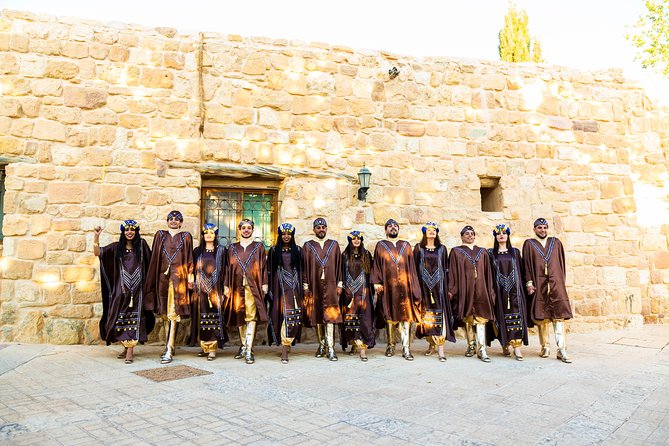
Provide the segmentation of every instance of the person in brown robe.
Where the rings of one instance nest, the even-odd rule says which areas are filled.
[[[168,230],[158,230],[154,236],[152,247],[152,256],[145,286],[145,296],[148,308],[160,314],[166,328],[166,348],[161,357],[161,363],[171,363],[175,352],[175,343],[177,326],[182,317],[190,317],[190,296],[189,289],[192,289],[194,280],[193,239],[191,234],[180,229],[183,223],[183,216],[180,211],[173,210],[168,214],[167,219]]]
[[[294,226],[289,223],[283,223],[278,228],[278,237],[276,245],[270,248],[268,255],[268,270],[269,286],[268,301],[270,309],[269,313],[268,334],[269,344],[281,345],[281,362],[286,365],[289,360],[288,355],[291,347],[300,337],[302,326],[303,292],[302,287],[302,250],[297,245],[294,238],[295,232]]]
[[[343,284],[340,247],[337,241],[326,238],[328,226],[325,218],[316,218],[313,223],[313,229],[316,239],[310,240],[305,243],[302,250],[303,260],[303,287],[308,303],[305,307],[305,326],[310,327],[315,326],[319,345],[315,357],[324,357],[327,348],[327,356],[330,361],[338,361],[334,344],[334,324],[342,324],[342,317],[339,304],[339,297],[342,292]]]
[[[510,356],[511,347],[516,360],[522,361],[523,357],[520,348],[522,344],[528,345],[528,333],[526,296],[524,286],[524,268],[520,251],[511,245],[510,235],[511,231],[508,225],[500,224],[493,229],[494,247],[488,251],[492,264],[496,295],[496,322],[488,324],[488,346],[494,338],[499,339],[505,356]]]
[[[103,229],[99,226],[95,227],[94,240],[94,254],[99,257],[103,312],[99,325],[101,338],[109,345],[113,342],[120,342],[125,350],[116,357],[124,360],[127,365],[134,361],[134,348],[137,344],[146,342],[148,334],[152,331],[155,322],[152,312],[148,311],[143,295],[142,287],[145,280],[151,255],[148,245],[140,236],[140,227],[135,220],[125,220],[120,226],[120,240],[103,247],[99,246],[99,236]]]
[[[395,347],[395,328],[399,329],[402,346],[402,356],[411,362],[414,358],[410,350],[410,328],[412,323],[421,321],[420,311],[421,299],[421,289],[416,270],[413,252],[409,242],[398,239],[399,225],[394,219],[389,219],[385,224],[386,240],[382,240],[377,243],[374,254],[374,262],[371,275],[371,279],[378,297],[381,301],[383,316],[386,322],[387,346],[385,354],[388,358],[394,355]]]
[[[359,231],[355,230],[347,236],[348,244],[342,255],[343,277],[345,281],[344,291],[341,296],[341,304],[344,321],[342,325],[341,344],[344,350],[350,342],[358,350],[360,359],[364,362],[368,360],[366,353],[367,348],[371,348],[375,346],[374,331],[374,295],[370,280],[372,261],[371,253],[364,246],[364,237]]]
[[[218,243],[218,226],[207,222],[202,229],[200,245],[194,250],[195,272],[195,280],[192,301],[192,322],[197,321],[201,351],[197,356],[206,356],[209,361],[215,360],[218,346],[227,340],[225,322],[223,315],[223,283],[225,275],[226,255],[226,249]]]
[[[566,334],[564,321],[573,318],[569,299],[566,289],[566,267],[564,249],[560,240],[555,237],[548,237],[548,222],[543,218],[539,218],[534,223],[535,237],[528,239],[524,242],[522,250],[526,274],[526,287],[528,295],[533,296],[529,311],[530,317],[537,326],[541,347],[540,357],[545,358],[550,355],[549,322],[553,323],[557,348],[557,358],[566,363],[572,363],[566,352]]]
[[[448,291],[448,259],[447,248],[440,242],[438,225],[433,222],[427,222],[422,228],[423,235],[421,240],[414,248],[414,256],[421,287],[422,301],[422,323],[417,326],[416,335],[420,338],[426,337],[429,346],[424,355],[429,356],[437,350],[439,362],[446,362],[444,348],[445,341],[455,342],[455,335],[453,329],[453,318]]]
[[[237,327],[239,331],[241,346],[234,359],[244,358],[247,364],[253,364],[255,360],[253,349],[256,330],[258,322],[266,323],[268,319],[264,301],[264,297],[268,290],[268,280],[266,268],[266,254],[263,242],[253,240],[254,222],[248,219],[242,219],[238,225],[240,240],[230,245],[228,249],[227,262],[224,284],[224,292],[226,297],[225,310],[228,327]]]
[[[490,260],[485,249],[475,245],[475,232],[473,226],[467,225],[461,231],[462,246],[452,248],[449,263],[449,294],[454,307],[454,313],[458,326],[464,325],[468,346],[465,356],[470,357],[475,354],[484,362],[490,362],[486,349],[486,322],[495,320],[494,309],[495,295]]]

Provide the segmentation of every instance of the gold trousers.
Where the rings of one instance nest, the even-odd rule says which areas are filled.
[[[511,339],[513,340],[509,340],[508,345],[512,347],[513,348],[520,348],[522,344],[522,340],[520,339]]]
[[[245,316],[245,321],[249,322],[257,320],[257,310],[254,296],[253,295],[249,286],[244,286],[244,294]]]
[[[361,340],[353,340],[352,342],[354,346],[358,348],[359,349],[366,349],[368,346]]]
[[[200,345],[203,351],[206,353],[216,352],[218,346],[218,342],[216,340],[212,341],[200,341]]]
[[[138,343],[138,341],[136,340],[123,340],[122,342],[121,340],[121,345],[125,348],[134,348]]]
[[[167,312],[166,317],[163,317],[163,320],[177,321],[177,322],[181,320],[180,316],[176,313],[175,302],[175,296],[173,283],[170,277],[168,290],[167,303]]]
[[[428,336],[427,339],[429,345],[436,346],[441,346],[445,344],[445,337],[443,336]]]
[[[537,327],[538,334],[540,343],[542,348],[550,348],[550,324],[553,323],[553,324],[560,323],[564,326],[564,319],[546,319],[542,320],[533,320],[533,321]],[[562,334],[565,340],[565,348],[566,346],[566,333]],[[557,332],[556,335],[557,338]],[[560,346],[557,347],[560,348]]]

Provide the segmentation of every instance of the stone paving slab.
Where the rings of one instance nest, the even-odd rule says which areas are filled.
[[[157,383],[131,372],[163,367],[159,362],[161,346],[139,346],[133,365],[114,358],[121,347],[26,345],[10,344],[0,349],[0,445],[75,445],[80,444],[153,445],[248,444],[253,445],[394,444],[513,445],[668,445],[669,441],[669,325],[653,325],[637,331],[616,331],[569,335],[569,349],[575,363],[568,365],[554,359],[539,359],[536,338],[524,350],[525,362],[503,357],[498,346],[491,348],[492,364],[464,357],[465,343],[448,344],[446,364],[421,354],[427,344],[418,340],[414,346],[415,361],[384,357],[382,345],[370,351],[367,364],[342,352],[337,363],[313,357],[314,345],[296,345],[288,365],[280,364],[277,348],[257,347],[255,365],[248,365],[232,358],[238,348],[227,346],[215,361],[195,357],[197,349],[179,348],[171,367],[184,365],[208,371],[213,374]]]

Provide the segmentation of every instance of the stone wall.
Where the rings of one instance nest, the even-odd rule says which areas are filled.
[[[115,240],[120,219],[137,218],[148,241],[163,222],[172,207],[183,210],[187,230],[198,232],[202,177],[208,175],[233,184],[239,176],[280,181],[280,221],[291,221],[298,227],[298,241],[305,241],[313,217],[324,214],[330,222],[330,234],[344,243],[347,230],[363,229],[369,248],[383,235],[382,224],[390,216],[402,223],[401,236],[417,242],[422,222],[437,220],[448,248],[459,243],[459,229],[468,222],[478,230],[478,244],[491,246],[490,228],[499,222],[510,222],[516,247],[532,232],[532,220],[543,215],[566,246],[569,290],[575,314],[570,329],[581,330],[663,321],[669,305],[667,113],[656,108],[639,87],[625,79],[619,70],[591,72],[556,66],[411,57],[322,44],[216,34],[182,35],[172,28],[149,28],[5,11],[0,18],[0,160],[6,167],[0,319],[0,341],[68,343],[96,343],[100,304],[97,260],[92,254],[93,226],[105,225],[102,244]],[[504,204],[498,212],[481,212],[481,184],[498,177]],[[364,164],[374,173],[367,201],[357,201],[355,174]],[[395,66],[401,74],[390,80],[388,69]]]

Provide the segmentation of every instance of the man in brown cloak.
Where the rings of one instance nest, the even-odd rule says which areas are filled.
[[[474,245],[475,233],[473,226],[467,225],[461,231],[462,246],[452,248],[449,260],[449,296],[452,301],[456,324],[460,326],[464,323],[468,347],[465,355],[470,358],[476,352],[478,358],[485,362],[490,362],[486,349],[486,336],[485,325],[490,320],[495,321],[494,311],[495,293],[491,265],[487,251],[483,248]]]
[[[303,260],[303,288],[311,308],[306,308],[305,325],[310,327],[315,325],[319,346],[315,356],[320,358],[324,356],[327,346],[327,356],[330,361],[338,361],[334,344],[334,324],[342,324],[342,318],[339,303],[339,297],[343,288],[340,246],[336,240],[326,239],[328,225],[324,218],[316,218],[313,223],[313,229],[316,239],[310,240],[305,243],[302,250]]]
[[[410,327],[412,322],[420,322],[421,289],[416,270],[413,252],[409,242],[398,239],[399,225],[395,220],[389,219],[385,225],[386,239],[378,242],[375,249],[373,266],[370,280],[382,302],[383,315],[386,322],[387,338],[388,342],[385,354],[388,358],[394,355],[395,345],[394,329],[398,326],[402,345],[402,356],[411,362],[414,358],[410,351]]]
[[[177,325],[181,318],[190,316],[190,299],[188,289],[193,287],[194,278],[193,241],[191,234],[180,229],[183,223],[183,215],[177,210],[170,212],[167,217],[168,231],[158,230],[154,237],[152,248],[152,255],[147,274],[145,297],[147,307],[161,315],[166,327],[166,348],[161,358],[161,363],[170,363],[175,352],[175,341]]]
[[[258,322],[267,322],[267,312],[264,302],[264,297],[268,289],[268,280],[266,266],[266,255],[264,246],[262,242],[253,240],[254,222],[248,219],[242,219],[238,226],[241,236],[240,241],[232,244],[228,247],[227,266],[224,282],[224,293],[227,299],[225,306],[228,327],[238,327],[241,345],[235,359],[244,358],[247,364],[253,364],[255,360],[253,352],[253,346]]]
[[[543,218],[539,218],[534,223],[535,237],[528,239],[524,242],[522,250],[526,275],[526,287],[528,295],[533,297],[529,312],[532,319],[537,326],[541,347],[540,357],[546,358],[550,355],[549,322],[553,323],[557,348],[557,358],[566,363],[572,363],[566,352],[566,336],[564,320],[573,318],[569,299],[566,289],[566,277],[565,256],[562,243],[555,237],[548,237],[548,222]]]

